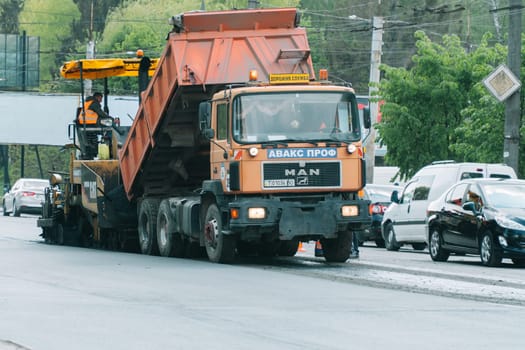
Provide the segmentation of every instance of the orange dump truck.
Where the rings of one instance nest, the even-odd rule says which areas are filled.
[[[132,126],[118,153],[119,181],[130,206],[136,208],[137,218],[115,226],[135,233],[142,253],[182,257],[192,250],[205,250],[211,262],[230,263],[236,256],[248,254],[294,256],[300,242],[322,240],[325,260],[338,262],[347,261],[351,250],[352,233],[371,223],[367,203],[359,198],[358,193],[365,185],[365,171],[358,104],[352,87],[330,83],[324,70],[316,80],[305,29],[298,26],[298,14],[295,8],[185,13],[171,18],[172,30],[147,89],[142,94],[142,100]],[[364,122],[369,127],[369,115]]]

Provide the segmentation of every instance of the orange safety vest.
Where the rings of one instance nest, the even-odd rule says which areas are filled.
[[[89,108],[93,102],[95,100],[91,100],[84,103],[84,108],[82,112],[81,110],[78,116],[78,121],[80,124],[84,124],[89,125],[96,124],[98,119],[98,114],[94,111],[90,109]],[[84,117],[84,113],[85,111],[85,115]]]

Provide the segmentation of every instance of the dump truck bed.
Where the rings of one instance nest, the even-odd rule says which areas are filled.
[[[305,29],[297,26],[297,12],[295,8],[281,9],[261,9],[209,12],[193,12],[174,17],[176,24],[169,35],[167,44],[148,87],[143,93],[142,100],[127,139],[119,153],[124,188],[129,199],[144,195],[168,195],[186,187],[190,189],[210,178],[209,155],[209,142],[200,136],[198,124],[198,106],[200,102],[210,99],[213,94],[231,84],[246,83],[250,70],[257,69],[260,81],[268,81],[269,74],[282,73],[309,73],[311,80],[315,78]]]

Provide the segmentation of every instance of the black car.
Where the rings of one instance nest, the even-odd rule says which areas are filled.
[[[482,264],[488,266],[498,266],[504,258],[510,258],[515,265],[525,266],[525,180],[509,179],[471,179],[461,181],[452,186],[438,199],[430,203],[427,212],[427,222],[430,256],[435,261],[446,261],[451,253],[475,254],[480,256]]]
[[[372,218],[371,225],[363,231],[358,232],[358,234],[360,245],[366,241],[374,241],[377,247],[384,248],[385,244],[381,230],[381,224],[384,213],[391,202],[391,196],[394,191],[400,191],[400,187],[396,185],[367,184],[364,188],[364,192],[363,199],[370,200],[369,211]]]

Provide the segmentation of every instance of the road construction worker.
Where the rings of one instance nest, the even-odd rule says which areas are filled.
[[[149,83],[149,77],[148,73],[151,65],[151,61],[149,57],[145,56],[143,50],[139,49],[136,53],[136,57],[140,59],[139,68],[138,78],[139,90],[139,103],[142,99],[142,92],[145,91]]]
[[[101,108],[101,103],[103,95],[99,92],[95,92],[94,94],[86,99],[84,104],[84,108],[85,114],[82,110],[78,115],[78,120],[79,124],[83,124],[95,126],[98,122],[98,118],[112,118]]]

